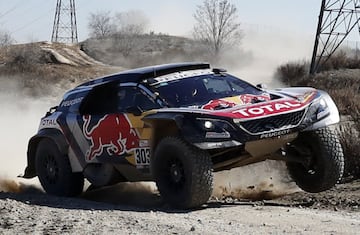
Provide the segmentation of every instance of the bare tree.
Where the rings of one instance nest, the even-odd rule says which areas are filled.
[[[112,19],[109,11],[98,11],[100,12],[90,14],[88,26],[90,33],[91,37],[101,38],[109,36],[115,33],[115,29],[116,29],[115,25],[112,23]]]
[[[127,57],[131,55],[134,50],[139,46],[139,35],[144,33],[148,25],[149,19],[142,11],[136,10],[125,12],[120,12],[115,15],[115,20],[117,28],[117,32],[115,38],[115,43],[114,47],[121,52],[123,56]]]
[[[10,33],[11,32],[5,31],[0,31],[0,47],[9,45],[15,42],[15,41],[12,37]]]
[[[142,11],[136,10],[131,10],[133,11],[123,12],[118,13],[115,15],[115,19],[117,27],[117,32],[123,34],[132,34],[130,35],[142,34],[144,33],[148,26],[149,19],[148,18]]]
[[[198,5],[194,16],[196,23],[194,27],[194,37],[204,42],[209,45],[211,51],[217,58],[224,48],[225,45],[234,45],[240,42],[242,35],[240,28],[240,24],[238,21],[237,8],[227,0],[204,0],[202,5]]]

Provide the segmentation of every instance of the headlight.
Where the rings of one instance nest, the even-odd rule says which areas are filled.
[[[308,125],[318,121],[326,117],[330,114],[330,111],[328,106],[326,102],[323,98],[321,98],[310,105],[308,109],[305,117],[302,123]]]
[[[208,130],[209,130],[213,129],[214,125],[212,121],[206,120],[205,120],[203,124],[205,129]]]
[[[214,119],[201,118],[197,118],[198,125],[204,132],[205,130],[205,137],[208,138],[230,138],[231,136],[229,132],[233,130],[234,129],[232,125],[226,121]]]

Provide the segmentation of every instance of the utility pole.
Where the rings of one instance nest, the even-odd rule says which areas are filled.
[[[350,32],[355,28],[360,32],[360,26],[359,22],[360,18],[360,0],[322,0],[316,36],[310,69],[310,75],[320,71],[322,66],[326,63],[343,42]]]
[[[54,20],[52,35],[51,42],[69,43],[77,43],[78,41],[76,19],[75,0],[57,0],[56,9]]]

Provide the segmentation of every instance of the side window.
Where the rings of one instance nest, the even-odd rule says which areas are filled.
[[[138,107],[142,110],[145,111],[153,109],[159,108],[159,105],[157,104],[150,98],[142,92],[139,88],[133,87],[119,87],[118,90],[117,94],[118,98],[118,111],[121,112],[126,112],[128,108],[133,107]]]
[[[117,100],[116,87],[112,86],[103,86],[101,87],[97,87],[92,90],[84,100],[80,107],[80,110],[81,114],[85,114],[100,115],[111,113],[116,113],[117,109]]]

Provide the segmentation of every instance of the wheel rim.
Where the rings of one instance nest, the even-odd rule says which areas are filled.
[[[298,155],[306,159],[303,163],[296,163],[301,166],[303,172],[308,175],[312,176],[316,174],[318,170],[318,164],[316,156],[316,147],[313,146],[313,143],[308,143],[304,142],[297,145],[293,146],[292,145],[292,150]]]
[[[45,175],[45,179],[51,184],[55,184],[58,180],[59,174],[59,168],[54,156],[50,155],[47,155],[44,162]]]
[[[306,146],[306,148],[308,155],[306,157],[310,160],[308,160],[307,164],[303,165],[304,168],[306,173],[309,175],[315,175],[317,172],[317,163],[315,154],[314,150],[312,146]]]
[[[170,172],[171,178],[173,182],[178,183],[180,182],[183,176],[181,167],[177,164],[173,163],[170,168]]]
[[[167,173],[165,177],[168,179],[168,183],[170,187],[171,188],[175,191],[177,191],[181,189],[185,183],[185,180],[184,167],[182,163],[179,159],[175,158],[173,158],[168,162]]]

